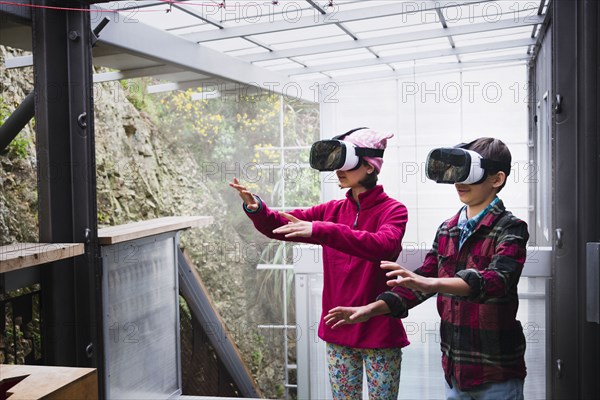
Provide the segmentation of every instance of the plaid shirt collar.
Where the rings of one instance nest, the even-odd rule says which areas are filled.
[[[459,245],[459,249],[460,249],[468,237],[472,234],[475,229],[483,219],[494,207],[500,203],[500,199],[496,196],[491,203],[483,210],[471,219],[467,219],[467,206],[463,206],[459,214],[457,226],[460,230]]]

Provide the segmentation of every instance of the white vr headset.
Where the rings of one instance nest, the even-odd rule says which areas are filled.
[[[356,131],[369,128],[357,128],[335,137],[330,140],[322,140],[316,142],[311,146],[309,163],[311,167],[320,171],[331,171],[338,170],[347,171],[359,168],[361,164],[362,157],[383,157],[384,150],[380,149],[358,147],[352,143],[342,140],[347,136]]]
[[[438,183],[443,183],[452,184],[456,183],[471,184],[478,184],[483,182],[487,178],[488,174],[494,174],[500,171],[504,171],[507,177],[510,173],[511,164],[483,158],[481,155],[474,151],[463,148],[468,147],[473,143],[468,144],[461,144],[451,148],[437,148],[430,151],[427,157],[426,166],[426,176],[430,179]]]

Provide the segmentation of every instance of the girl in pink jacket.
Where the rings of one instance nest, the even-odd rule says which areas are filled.
[[[270,238],[323,245],[324,284],[322,302],[322,314],[318,332],[319,337],[327,343],[330,381],[334,398],[360,399],[362,390],[363,364],[367,374],[370,399],[397,399],[403,346],[409,345],[401,320],[382,316],[372,318],[363,324],[346,325],[334,330],[324,324],[323,317],[327,311],[340,304],[361,305],[374,301],[380,293],[388,290],[386,272],[379,267],[382,260],[395,261],[399,255],[407,221],[407,209],[403,204],[387,196],[376,180],[384,159],[380,157],[360,156],[356,166],[347,171],[348,165],[336,170],[340,188],[348,190],[343,200],[334,200],[303,210],[296,210],[286,213],[270,210],[258,196],[252,194],[236,179],[229,185],[237,190],[244,203],[244,210],[260,232]],[[371,154],[370,149],[384,150],[391,135],[384,135],[366,128],[359,128],[339,137],[343,146],[365,150],[362,154]]]

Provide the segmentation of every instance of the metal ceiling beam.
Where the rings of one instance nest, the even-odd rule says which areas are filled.
[[[244,97],[248,96],[271,95],[275,92],[252,86],[235,83],[210,78],[208,79],[201,79],[189,81],[173,82],[149,86],[147,88],[147,93],[152,94],[163,93],[178,90],[196,89],[201,88],[202,90],[191,96],[193,100],[207,99],[206,100],[230,96]],[[312,85],[310,93],[310,101],[318,103],[320,95],[318,85]],[[295,98],[294,94],[289,95],[285,93],[282,93],[285,99]]]
[[[417,60],[474,53],[499,50],[520,47],[531,46],[536,44],[536,39],[530,38],[525,39],[506,41],[453,48],[442,49],[420,52],[360,60],[318,65],[312,67],[284,70],[289,76],[293,75],[314,73],[369,66],[382,65]]]
[[[0,4],[0,22],[4,23],[4,18],[9,18],[16,21],[21,22],[31,22],[31,8],[26,6],[30,5],[30,0],[13,0],[8,4]]]
[[[437,8],[436,12],[440,20],[440,22],[443,28],[446,29],[448,28],[447,22],[445,17],[441,9]],[[452,36],[447,36],[448,41],[452,48],[455,48],[456,46]],[[458,62],[460,62],[461,61],[459,56],[457,53],[456,57]]]
[[[298,18],[276,21],[257,23],[205,32],[200,32],[181,35],[186,39],[198,42],[217,40],[246,36],[308,28],[361,20],[399,15],[413,15],[419,12],[434,10],[437,8],[441,8],[487,2],[492,0],[441,0],[430,3],[422,2],[391,2],[387,5],[368,7],[344,11],[334,12],[323,15],[316,9],[309,15]],[[301,8],[293,8],[294,14],[301,12]]]
[[[0,21],[0,44],[28,51],[32,51],[31,27],[24,24],[14,24],[9,21]]]
[[[204,12],[203,7],[192,7],[188,5],[177,4],[173,6],[179,9],[184,12],[196,18],[206,22],[220,29],[224,29],[228,27],[220,21],[214,19],[209,16]],[[244,39],[255,45],[263,48],[269,51],[273,51],[270,47],[263,43],[255,39],[251,39],[246,37],[241,37]],[[200,11],[197,10],[200,9]]]
[[[120,23],[112,23],[107,25],[98,41],[102,44],[115,47],[127,53],[156,61],[162,64],[174,65],[185,70],[258,87],[293,97],[292,92],[296,93],[297,97],[309,101],[314,101],[311,91],[306,83],[298,83],[279,73],[267,70],[209,48],[194,43],[145,24],[139,22],[134,24]]]
[[[325,79],[316,81],[320,84],[332,81],[337,84],[342,83],[361,81],[398,78],[408,76],[418,76],[428,74],[463,71],[471,69],[475,69],[483,67],[500,65],[505,64],[517,64],[531,60],[531,56],[527,55],[519,56],[500,56],[471,61],[464,61],[460,63],[427,65],[399,69],[395,71],[388,71],[374,72],[367,74],[363,73],[348,75],[334,76],[332,80]]]
[[[254,54],[238,57],[242,60],[252,62],[309,55],[378,46],[389,45],[409,42],[455,36],[521,27],[541,24],[544,20],[544,16],[527,16],[522,18],[502,20],[494,23],[488,22],[453,27],[445,29],[439,28],[417,32],[406,33],[366,39],[361,39],[353,41],[327,44],[315,46],[310,46],[285,50]]]
[[[221,21],[216,20],[209,15],[204,12],[204,7],[193,7],[179,3],[172,5],[176,8],[196,18],[212,25],[220,29],[226,28]]]
[[[237,83],[233,83],[218,79],[209,79],[200,79],[188,81],[172,82],[148,86],[146,91],[150,94],[163,93],[178,90],[183,90],[201,88],[203,92],[213,92],[217,90],[220,92],[238,89],[239,90],[247,90],[248,86]],[[250,94],[256,94],[255,92]]]
[[[141,68],[119,71],[107,72],[94,74],[93,79],[94,83],[96,83],[129,79],[167,74],[179,72],[183,72],[183,69],[168,65],[162,65],[160,66]]]
[[[201,99],[212,99],[227,96],[236,96],[241,97],[263,95],[271,95],[274,91],[266,91],[263,89],[251,86],[228,82],[222,80],[208,79],[198,79],[198,80],[174,82],[149,86],[147,88],[147,93],[151,94],[162,93],[178,90],[196,89],[201,88],[202,90],[192,95],[192,99],[196,100]],[[316,85],[311,93],[314,97],[311,101],[318,102],[318,88]],[[285,93],[283,97],[289,97]]]
[[[5,68],[8,69],[17,68],[28,67],[33,65],[33,58],[32,54],[27,56],[23,56],[7,58],[5,60]]]
[[[119,80],[162,75],[180,72],[185,72],[185,70],[181,68],[169,65],[158,65],[156,66],[146,67],[123,70],[98,73],[93,75],[93,82],[96,83]],[[5,66],[7,69],[14,68],[28,67],[32,66],[32,56],[24,56],[22,57],[9,58],[5,60]]]

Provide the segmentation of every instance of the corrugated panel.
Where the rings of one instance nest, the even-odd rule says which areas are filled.
[[[105,343],[107,354],[107,394],[109,398],[117,399],[166,398],[180,393],[179,323],[178,300],[178,289],[175,248],[175,233],[168,233],[102,248],[104,271],[105,309],[106,314],[105,329]]]

